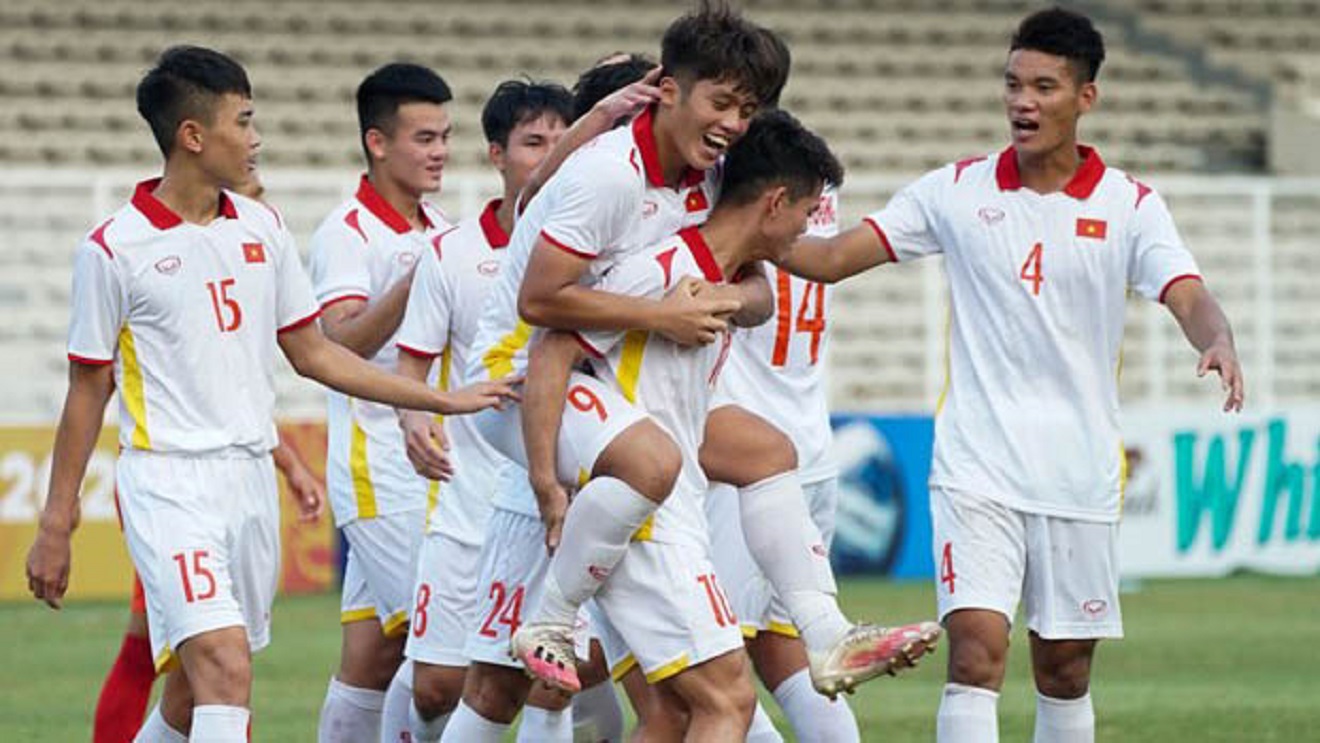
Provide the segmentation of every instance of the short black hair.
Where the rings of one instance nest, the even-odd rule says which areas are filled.
[[[1011,40],[1010,52],[1021,49],[1041,52],[1065,58],[1071,63],[1079,83],[1095,82],[1105,55],[1104,40],[1087,16],[1057,6],[1034,13],[1023,20]]]
[[[603,58],[590,68],[581,73],[573,86],[573,108],[572,113],[574,121],[589,112],[601,99],[618,90],[643,78],[656,64],[652,59],[644,55],[635,53],[627,53],[626,58],[608,62],[604,61],[625,56],[624,52],[617,52]]]
[[[844,169],[823,139],[802,125],[795,117],[783,110],[769,110],[760,113],[752,119],[747,131],[728,151],[725,158],[720,203],[739,205],[754,201],[771,185],[786,185],[791,198],[800,199],[825,186],[837,187],[843,183]]]
[[[446,82],[434,71],[424,66],[408,63],[390,63],[379,68],[365,78],[356,90],[356,97],[360,136],[364,149],[368,130],[377,129],[388,135],[392,133],[399,108],[404,104],[418,102],[445,104],[454,98]]]
[[[702,80],[733,83],[737,89],[748,93],[763,107],[775,107],[787,81],[791,60],[787,45],[776,33],[745,19],[724,0],[702,0],[693,11],[675,20],[667,29],[662,40],[661,64],[665,74],[677,78],[683,85]]]
[[[566,88],[556,83],[514,79],[501,82],[483,108],[481,120],[484,134],[488,143],[507,147],[510,133],[520,124],[537,119],[547,113],[558,117],[567,125],[571,120],[572,96]]]
[[[146,120],[161,151],[167,158],[171,153],[179,125],[189,118],[209,124],[213,121],[216,101],[227,93],[251,98],[251,88],[245,69],[231,58],[215,50],[196,46],[181,45],[167,48],[139,83],[136,90],[136,103],[139,114]]]

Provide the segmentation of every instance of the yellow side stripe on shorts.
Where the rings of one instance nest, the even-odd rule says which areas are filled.
[[[141,450],[151,450],[151,444],[147,426],[147,414],[143,375],[136,351],[135,339],[127,323],[122,326],[118,339],[119,350],[123,367],[122,378],[123,388],[122,393],[125,407],[133,423],[131,442],[132,447]]]
[[[488,373],[489,379],[497,379],[511,374],[514,370],[513,359],[520,350],[527,345],[534,328],[520,319],[514,330],[504,336],[482,356],[482,361]]]
[[[354,609],[341,612],[340,620],[341,624],[348,624],[360,621],[375,619],[377,615],[375,607],[365,607],[367,608]]]
[[[170,647],[166,645],[154,660],[154,667],[157,673],[160,674],[173,670],[178,664],[178,656],[174,654]]]
[[[676,659],[645,675],[647,682],[651,684],[655,684],[679,673],[686,669],[690,664],[688,653],[684,653]]]
[[[773,621],[767,623],[766,631],[790,638],[798,638],[800,635],[798,629],[792,624]]]
[[[367,438],[365,432],[354,419],[351,424],[350,474],[359,518],[373,518],[378,515],[376,498],[370,472],[367,450]]]
[[[613,681],[620,682],[637,664],[636,657],[629,653],[621,660],[615,664],[611,671],[611,677]]]
[[[754,639],[759,633],[759,628],[754,625],[748,624],[741,624],[740,627],[741,633],[745,639]]]
[[[401,636],[406,632],[409,621],[409,613],[405,610],[400,610],[389,616],[382,624],[382,634],[387,638],[395,638]]]
[[[946,402],[951,382],[950,354],[952,317],[951,310],[946,310],[944,334],[943,375],[943,381],[936,405],[936,418],[940,415]]]
[[[640,373],[640,368],[649,336],[648,332],[640,330],[627,331],[623,341],[621,356],[617,376],[617,380],[623,395],[631,403],[636,403],[636,389]]]
[[[632,536],[630,541],[643,542],[651,541],[653,538],[653,534],[655,518],[655,514],[651,513]]]

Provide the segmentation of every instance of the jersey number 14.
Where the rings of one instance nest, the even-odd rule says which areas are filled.
[[[777,269],[777,332],[771,360],[773,366],[782,367],[787,364],[790,343],[794,333],[806,333],[810,335],[810,364],[814,365],[818,362],[821,339],[826,328],[824,293],[824,284],[805,282],[803,293],[797,307],[796,318],[793,317],[792,276],[784,269]]]

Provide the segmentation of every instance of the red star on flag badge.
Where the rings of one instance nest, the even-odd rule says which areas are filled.
[[[243,243],[242,248],[245,262],[249,264],[256,263],[266,263],[264,247],[263,243]]]
[[[1104,220],[1084,218],[1078,218],[1076,222],[1076,236],[1091,238],[1102,240],[1106,238],[1107,230],[1107,222]]]
[[[685,203],[686,211],[690,213],[693,212],[703,211],[709,208],[709,203],[703,190],[698,187],[689,191]]]

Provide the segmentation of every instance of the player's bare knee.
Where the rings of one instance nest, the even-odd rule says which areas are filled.
[[[673,440],[666,432],[653,422],[645,421],[630,427],[605,449],[594,468],[593,475],[614,477],[626,483],[635,490],[652,501],[663,502],[672,491],[682,466],[682,454]]]
[[[992,643],[981,642],[978,638],[960,638],[958,642],[951,641],[948,659],[948,677],[951,682],[971,686],[990,689],[998,689],[1003,683],[1007,652]]]
[[[456,668],[419,664],[414,664],[413,697],[414,705],[422,717],[429,720],[451,712],[455,709],[463,693],[463,670]]]
[[[524,703],[531,685],[519,669],[486,667],[478,670],[479,666],[474,664],[470,669],[463,693],[463,702],[485,719],[503,723],[511,723]]]
[[[217,633],[208,633],[186,641],[187,660],[185,666],[193,698],[197,704],[221,704],[244,706],[248,703],[252,679],[252,673],[250,656],[245,640],[241,643],[225,641],[229,638],[207,636]]]
[[[708,478],[714,481],[744,487],[778,475],[796,470],[798,465],[796,446],[781,430],[759,417],[734,406],[724,406],[710,416],[706,429],[706,438],[699,452],[699,461]]]
[[[1037,689],[1043,695],[1058,699],[1076,699],[1086,694],[1089,689],[1091,670],[1091,653],[1083,650],[1075,652],[1061,652],[1045,654],[1038,653],[1033,660],[1033,669]]]

